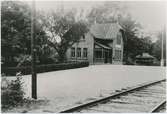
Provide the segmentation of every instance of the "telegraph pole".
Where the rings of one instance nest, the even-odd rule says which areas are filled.
[[[32,98],[37,99],[37,78],[35,64],[36,59],[35,58],[35,50],[36,52],[35,47],[35,0],[32,1],[32,5],[31,20],[31,60],[32,58],[31,62],[31,66],[32,80],[31,84],[32,86],[31,85],[32,89]]]
[[[161,39],[162,37],[161,44],[161,66],[164,66],[164,62],[163,53],[163,29],[162,31],[162,35]]]

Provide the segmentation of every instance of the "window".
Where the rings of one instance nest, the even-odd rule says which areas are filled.
[[[103,58],[102,49],[96,49],[95,52],[95,58],[100,58],[98,59]]]
[[[115,50],[115,60],[121,60],[121,50]]]
[[[117,43],[118,44],[120,45],[121,43],[121,34],[118,34],[117,37],[117,41],[116,39]]]
[[[115,58],[117,61],[118,57],[118,50],[115,50]]]
[[[81,48],[77,48],[77,57],[79,57],[80,59],[81,55]]]
[[[83,57],[86,58],[87,58],[87,48],[83,48]]]
[[[71,48],[71,57],[75,57],[75,48]]]
[[[121,60],[121,50],[119,50],[119,60]]]

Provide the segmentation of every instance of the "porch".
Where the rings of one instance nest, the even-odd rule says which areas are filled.
[[[100,63],[98,64],[106,63],[104,64],[108,63],[112,63],[112,48],[103,44],[96,42],[95,41],[94,52],[94,58],[93,59],[95,64],[96,64]]]

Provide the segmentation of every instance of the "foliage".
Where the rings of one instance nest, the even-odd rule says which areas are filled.
[[[152,44],[152,49],[153,47],[152,52],[152,53],[159,61],[161,59],[162,45],[162,32],[161,30],[158,34],[157,38],[158,36],[158,38],[156,42]],[[166,33],[164,28],[163,33],[163,57],[165,60],[166,56]]]
[[[158,36],[159,39],[153,44],[149,36],[145,37],[141,37],[137,36],[137,32],[139,32],[141,28],[140,24],[133,20],[131,16],[126,11],[126,7],[121,6],[121,2],[104,2],[104,4],[93,7],[90,11],[86,16],[86,20],[83,20],[83,17],[76,16],[78,14],[77,10],[73,9],[65,13],[62,9],[55,12],[53,12],[46,14],[43,12],[36,12],[35,31],[36,35],[35,40],[36,55],[37,59],[37,64],[43,64],[54,63],[56,60],[56,56],[58,57],[58,61],[61,63],[66,61],[66,53],[67,49],[80,40],[81,36],[88,31],[87,26],[96,23],[105,23],[118,22],[123,29],[124,51],[124,62],[129,64],[131,64],[135,57],[135,56],[144,52],[147,52],[153,55],[160,60],[161,52],[161,35]],[[16,67],[30,65],[31,58],[30,54],[31,48],[31,39],[30,35],[31,31],[31,10],[29,6],[23,2],[19,1],[3,1],[1,6],[1,27],[2,31],[1,46],[2,52],[1,56],[3,65],[3,67],[9,66]],[[166,39],[165,37],[164,46],[164,59],[166,56],[166,50],[165,45]],[[81,11],[79,15],[82,15],[83,11]],[[88,23],[85,21],[88,20]]]
[[[22,4],[19,2],[3,1],[2,3],[1,18],[2,16],[1,20],[2,26],[1,25],[2,31],[2,37],[1,41],[2,56],[4,57],[5,61],[11,62],[11,64],[14,60],[14,58],[13,57],[18,55],[20,53],[30,53],[30,38],[27,37],[30,37],[29,30],[30,32],[30,20],[29,18],[30,12],[27,12],[28,8],[27,5],[23,4]]]
[[[78,68],[85,67],[89,66],[89,62],[69,62],[69,63],[53,64],[41,65],[37,65],[36,68],[36,72],[39,73],[53,71],[62,70],[69,69]],[[2,73],[4,73],[6,75],[11,76],[17,74],[15,73],[19,71],[23,74],[30,74],[31,72],[31,67],[29,66],[25,66],[27,67],[3,67],[2,69]]]
[[[4,82],[3,81],[6,81],[5,85],[6,83],[5,87],[4,85],[1,86],[2,93],[1,94],[1,102],[2,108],[16,107],[14,106],[16,106],[23,101],[24,97],[24,92],[22,86],[21,77],[17,76],[17,79],[15,80],[10,81],[12,82],[8,82],[7,80],[2,80],[2,83]]]
[[[19,58],[21,53],[22,56],[26,55],[25,56],[25,57],[20,57],[23,59],[19,61],[23,61],[27,59],[24,58],[27,57],[27,55],[30,55],[31,49],[31,10],[29,6],[23,2],[19,1],[2,1],[1,20],[1,25],[2,34],[1,32],[2,37],[1,40],[2,58],[4,66],[17,66],[18,64],[22,65],[16,61],[15,58]],[[46,37],[45,32],[41,29],[40,25],[41,24],[36,22],[35,31],[36,35],[35,39],[35,43],[37,52],[37,58],[42,58],[39,56],[45,57],[47,57],[42,55],[49,55],[49,49],[50,49],[48,45],[44,45],[46,44]]]
[[[44,30],[48,35],[48,37],[47,44],[55,49],[59,56],[59,58],[58,56],[59,62],[64,62],[66,59],[66,54],[65,54],[68,48],[72,46],[75,43],[79,41],[81,36],[88,30],[86,25],[85,22],[84,22],[80,20],[76,20],[75,17],[75,13],[72,9],[72,11],[66,12],[66,13],[62,11],[54,12],[50,13],[52,14],[45,15],[41,15],[41,19],[40,22],[44,25],[42,26]]]
[[[139,38],[135,35],[138,30],[139,27],[140,29],[140,25],[134,20],[133,21],[132,17],[129,15],[125,16],[120,16],[119,21],[120,24],[123,29],[124,33],[123,35],[124,37],[124,61],[127,62],[128,62],[128,58],[130,57],[130,58],[134,59],[134,58],[136,55],[142,53],[140,52],[136,52],[141,50],[139,49],[143,44]]]

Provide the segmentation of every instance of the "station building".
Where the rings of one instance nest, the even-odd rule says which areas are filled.
[[[117,23],[108,23],[106,24],[95,24],[90,27],[89,31],[82,36],[79,42],[74,44],[71,48],[68,49],[66,54],[68,62],[69,61],[89,61],[90,64],[122,64],[123,62],[123,38],[124,34],[123,30],[119,24]]]

